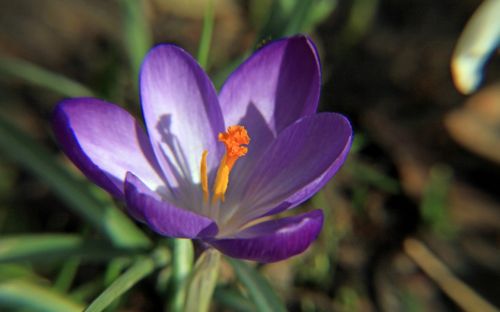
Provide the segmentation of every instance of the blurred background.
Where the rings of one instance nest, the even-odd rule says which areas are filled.
[[[256,0],[248,1],[216,0],[213,9],[214,24],[207,69],[217,88],[237,65],[256,48],[271,40],[303,32],[311,36],[318,47],[322,62],[323,80],[320,110],[341,112],[351,119],[356,137],[352,152],[340,173],[317,195],[298,209],[323,208],[326,215],[324,228],[318,240],[303,254],[282,262],[257,266],[290,311],[455,311],[472,307],[481,312],[480,297],[500,307],[500,59],[497,53],[487,64],[483,83],[476,93],[464,96],[454,87],[449,67],[453,51],[467,21],[482,1],[380,0]],[[91,301],[114,276],[107,257],[82,255],[67,258],[65,253],[50,252],[50,243],[41,258],[22,257],[44,244],[33,239],[36,235],[52,233],[77,235],[105,241],[98,223],[83,206],[80,189],[98,201],[117,208],[122,205],[88,183],[58,149],[50,129],[51,111],[61,98],[76,96],[95,96],[120,104],[138,117],[137,73],[142,57],[154,43],[174,42],[196,57],[208,1],[132,0],[20,0],[0,2],[0,303],[6,297],[2,283],[18,276],[56,290],[85,305]],[[160,311],[164,301],[155,276],[141,281],[111,309],[119,311]],[[229,264],[223,263],[213,305],[213,311],[245,311],[246,292],[242,290]],[[137,225],[153,240],[160,239],[141,225]],[[124,266],[115,265],[118,273]]]

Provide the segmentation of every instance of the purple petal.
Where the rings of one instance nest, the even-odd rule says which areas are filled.
[[[161,177],[160,171],[148,139],[144,131],[130,114],[123,109],[113,104],[101,100],[90,98],[76,98],[62,101],[56,107],[53,118],[53,127],[55,135],[65,153],[88,178],[117,197],[123,197],[123,182],[127,171],[132,172],[143,180],[149,187],[154,189],[165,184]]]
[[[154,231],[164,236],[182,238],[197,238],[212,237],[216,235],[218,231],[217,225],[210,219],[206,217],[185,209],[179,208],[163,200],[159,194],[152,191],[145,185],[137,177],[128,172],[125,183],[125,194],[128,211],[132,216],[140,221],[145,223]]]
[[[315,115],[304,117],[283,131],[264,153],[260,163],[249,178],[244,190],[240,207],[225,226],[230,227],[238,226],[258,217],[271,214],[294,207],[309,198],[316,192],[336,173],[343,163],[351,146],[352,136],[352,131],[349,121],[340,114],[332,113],[323,113]],[[229,219],[230,211],[225,220]]]
[[[273,262],[282,260],[293,256],[303,252],[317,237],[322,227],[323,221],[323,214],[321,210],[316,210],[301,215],[274,220],[263,222],[249,228],[245,229],[231,237],[225,237],[218,239],[209,241],[210,244],[225,254],[235,258],[239,258],[264,262]]]
[[[321,77],[320,63],[314,43],[307,36],[296,36],[270,43],[256,52],[231,75],[222,87],[219,98],[226,126],[238,124],[245,126],[252,140],[247,156],[238,163],[234,170],[234,186],[241,183],[238,177],[247,175],[253,171],[267,145],[285,128],[303,116],[314,113],[317,108],[320,91]]]
[[[321,80],[319,59],[314,44],[307,36],[297,36],[270,43],[256,52],[231,75],[222,88],[219,98],[226,125],[243,124],[252,135],[262,134],[261,129],[263,125],[259,124],[258,116],[266,123],[269,133],[275,136],[286,127],[301,117],[316,112],[319,97]]]
[[[221,144],[217,144],[217,136],[219,132],[223,131],[224,125],[215,89],[205,73],[192,57],[180,48],[173,45],[159,45],[150,51],[146,57],[141,69],[140,84],[142,107],[146,124],[152,145],[171,187],[184,192],[184,197],[200,196],[200,187],[194,184],[200,183],[200,162],[203,150],[209,150],[208,167],[209,171],[214,169],[219,161],[223,152]]]

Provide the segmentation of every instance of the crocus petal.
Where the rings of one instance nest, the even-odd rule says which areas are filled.
[[[285,128],[303,116],[314,113],[317,108],[320,91],[321,77],[320,63],[314,43],[307,36],[297,36],[275,41],[258,50],[231,75],[222,87],[219,98],[226,126],[240,124],[246,127],[252,139],[247,156],[238,163],[234,170],[232,185],[241,184],[239,177],[247,176],[259,161],[261,154],[275,137]]]
[[[155,152],[172,190],[180,190],[185,193],[185,197],[199,197],[200,188],[194,185],[200,182],[200,160],[204,150],[209,150],[208,165],[208,170],[213,171],[221,157],[222,148],[217,142],[217,134],[223,130],[224,125],[215,89],[205,73],[192,57],[179,47],[172,45],[159,45],[148,53],[142,66],[140,77],[140,86],[142,105],[146,126]]]
[[[237,227],[255,218],[274,213],[296,206],[307,199],[320,189],[338,170],[343,163],[351,146],[352,130],[349,122],[344,116],[334,113],[322,113],[316,115],[306,116],[284,130],[265,152],[258,167],[253,172],[244,188],[244,194],[240,203],[232,203],[234,208],[234,214],[231,218],[232,211],[227,213],[225,222],[230,216],[228,227]]]
[[[258,261],[261,262],[273,262],[282,260],[298,254],[304,251],[317,237],[322,227],[323,221],[323,214],[321,210],[315,210],[310,212],[296,216],[263,222],[243,230],[232,237],[225,237],[209,241],[210,244],[225,254],[232,257]]]
[[[162,200],[159,194],[152,191],[139,179],[134,175],[128,172],[125,183],[125,196],[128,210],[130,214],[140,221],[145,223],[154,231],[164,236],[182,238],[195,238],[212,237],[218,233],[217,225],[210,219],[206,217],[185,209],[179,208],[174,205]]]
[[[123,197],[123,182],[127,171],[132,172],[143,180],[149,187],[154,189],[164,184],[159,168],[147,137],[143,130],[132,116],[123,109],[113,104],[101,100],[90,98],[76,98],[62,101],[56,107],[53,118],[53,125],[55,136],[66,154],[90,180],[102,187],[115,196],[119,198]]]
[[[259,135],[263,126],[275,136],[283,129],[301,117],[315,112],[317,107],[321,83],[319,59],[313,42],[305,36],[297,36],[270,43],[256,52],[233,73],[222,87],[219,98],[226,125],[244,124],[252,135]],[[262,117],[266,124],[262,125],[257,122],[256,116]]]

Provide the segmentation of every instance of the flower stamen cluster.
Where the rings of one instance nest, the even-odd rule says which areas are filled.
[[[217,139],[226,145],[226,151],[221,161],[217,173],[213,189],[212,205],[216,205],[218,201],[224,202],[227,189],[229,182],[229,175],[236,161],[241,157],[247,154],[248,150],[247,146],[250,142],[250,138],[245,127],[238,125],[228,127],[227,132],[220,132]],[[202,186],[204,202],[208,204],[209,198],[209,192],[207,166],[207,156],[208,152],[206,149],[202,154],[200,169],[201,175],[201,186]]]

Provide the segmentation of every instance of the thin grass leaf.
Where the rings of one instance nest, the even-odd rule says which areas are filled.
[[[104,284],[106,287],[112,284],[113,281],[116,280],[123,271],[125,269],[129,266],[131,262],[131,258],[116,258],[108,263],[104,277]],[[121,296],[108,305],[106,309],[107,312],[115,311],[121,304],[122,302],[126,300],[126,296]]]
[[[103,233],[116,245],[122,247],[144,247],[150,244],[149,240],[122,211],[92,194],[89,190],[89,186],[76,178],[53,157],[46,149],[4,119],[0,118],[0,150],[8,157],[33,173],[46,183],[70,208]]]
[[[173,246],[172,251],[173,256],[172,263],[172,276],[170,288],[173,293],[170,300],[169,307],[169,311],[179,312],[183,311],[186,297],[186,290],[187,280],[192,269],[193,265],[194,253],[192,241],[188,239],[172,239],[171,241]]]
[[[30,311],[49,312],[79,312],[83,310],[83,306],[50,289],[25,280],[12,280],[0,283],[0,306],[18,310],[25,309]]]
[[[244,285],[248,292],[251,299],[255,305],[258,311],[265,312],[285,312],[287,311],[283,303],[276,294],[266,279],[255,269],[243,262],[235,259],[227,258],[228,261],[232,266],[240,282]]]
[[[162,248],[155,251],[155,253],[150,257],[141,257],[136,260],[134,264],[119,277],[103,292],[88,306],[85,312],[97,312],[103,310],[141,280],[153,272],[157,268],[165,266],[168,260],[168,251]]]
[[[304,31],[309,32],[313,31],[316,25],[318,25],[329,17],[338,5],[338,0],[317,0],[311,7],[304,23],[305,27]]]
[[[257,311],[253,303],[234,290],[217,287],[214,293],[214,299],[220,304],[230,309],[230,311],[241,312],[253,312]]]
[[[214,24],[214,5],[213,0],[207,2],[205,11],[204,16],[203,27],[201,35],[199,47],[198,52],[197,59],[200,65],[206,70],[208,63],[208,59]]]
[[[101,278],[97,278],[95,279],[90,281],[84,284],[79,286],[72,291],[70,292],[69,297],[74,300],[77,301],[87,302],[90,298],[95,298],[103,288],[104,287],[103,282]]]
[[[26,61],[14,58],[1,56],[0,59],[0,74],[9,77],[19,78],[31,84],[43,87],[65,96],[69,97],[88,96],[93,96],[93,92],[89,88],[62,75],[50,71]]]
[[[66,293],[70,288],[73,281],[78,270],[78,268],[81,262],[80,258],[76,257],[72,257],[66,261],[63,265],[54,283],[54,289],[62,293]]]
[[[105,260],[119,256],[130,255],[143,250],[141,249],[132,250],[130,249],[117,249],[112,247],[106,242],[94,240],[87,240],[80,236],[68,234],[37,234],[35,235],[21,235],[5,236],[0,239],[0,263],[6,262],[27,261],[51,261],[61,259],[66,259],[69,257],[81,257],[86,260]]]
[[[152,273],[155,267],[154,261],[149,258],[141,258],[134,263],[125,273],[118,278],[86,308],[85,312],[95,312],[102,311],[142,279]]]
[[[145,15],[145,1],[127,0],[121,0],[124,22],[125,42],[133,72],[133,77],[138,77],[142,61],[147,52],[150,48],[152,44],[152,37],[149,25]]]
[[[312,0],[301,0],[296,2],[294,8],[291,15],[288,19],[288,22],[285,27],[281,35],[288,36],[296,34],[305,30],[306,26],[307,18],[310,13],[313,7],[314,1]]]
[[[109,286],[121,273],[124,269],[130,265],[131,260],[128,258],[116,258],[109,262],[107,265],[105,273],[103,277],[104,283],[104,285]]]
[[[273,39],[313,30],[315,26],[330,14],[336,6],[336,0],[293,0],[289,1],[281,0],[272,1],[268,11],[267,21],[262,27],[258,37],[257,44],[265,40]],[[269,4],[262,4],[267,6]]]
[[[204,312],[209,310],[211,300],[217,281],[221,255],[220,252],[214,249],[206,249],[198,259],[192,272],[188,282],[186,298],[184,306],[184,311],[193,311]]]
[[[36,280],[41,280],[42,278],[35,273],[32,268],[25,264],[11,263],[0,263],[0,282],[8,280],[16,279],[20,279],[29,280],[27,279]]]

